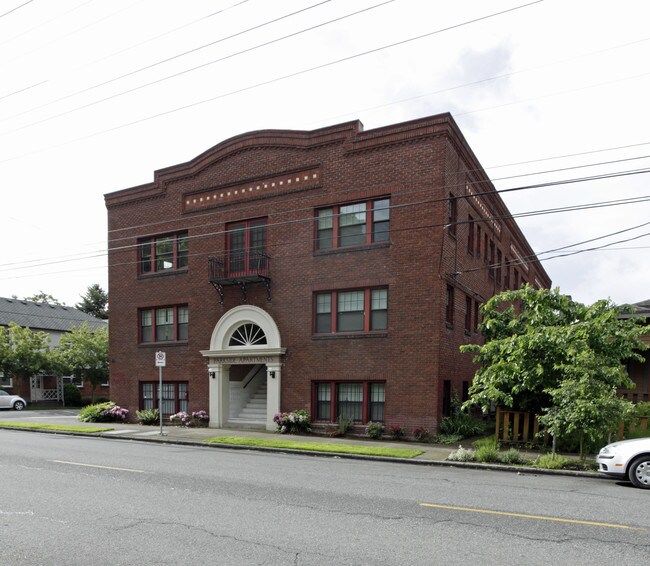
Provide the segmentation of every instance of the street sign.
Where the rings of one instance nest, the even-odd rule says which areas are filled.
[[[155,354],[155,366],[158,367],[165,367],[166,365],[166,353],[162,351],[157,351]]]

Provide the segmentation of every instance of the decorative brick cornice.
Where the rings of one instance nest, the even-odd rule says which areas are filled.
[[[225,185],[183,195],[183,212],[192,212],[229,204],[253,197],[259,198],[320,187],[321,181],[321,168],[316,166],[308,169],[272,175],[235,184]]]

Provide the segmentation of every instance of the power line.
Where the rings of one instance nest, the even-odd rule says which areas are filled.
[[[464,22],[365,51],[267,80],[182,106],[142,118],[79,138],[65,144],[83,140],[144,122],[231,96],[245,92],[335,65],[416,41],[438,34],[492,18],[542,2],[544,0],[533,0],[535,1],[505,10],[469,20]],[[314,28],[309,28],[262,44],[205,64],[128,90],[39,121],[34,122],[2,134],[5,135],[28,128],[117,97],[163,81],[211,64],[260,47],[309,31]],[[331,21],[338,21],[343,18],[352,16],[383,5],[394,0],[387,1],[364,10]],[[313,27],[321,27],[332,22],[327,22]]]
[[[15,7],[4,13],[0,14],[0,18],[4,17],[12,13],[29,4],[35,0],[28,0],[25,2]]]

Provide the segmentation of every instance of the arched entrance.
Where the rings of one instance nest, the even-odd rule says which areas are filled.
[[[275,430],[276,426],[273,420],[275,413],[280,411],[281,373],[282,356],[287,349],[281,347],[280,333],[272,317],[265,310],[249,305],[241,305],[228,311],[219,319],[213,331],[209,349],[200,352],[208,359],[210,427],[262,426],[268,430]],[[248,408],[251,403],[262,409]]]

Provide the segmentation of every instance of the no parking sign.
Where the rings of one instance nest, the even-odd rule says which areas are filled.
[[[158,367],[165,367],[166,365],[166,353],[162,351],[157,351],[155,354],[155,366]]]

